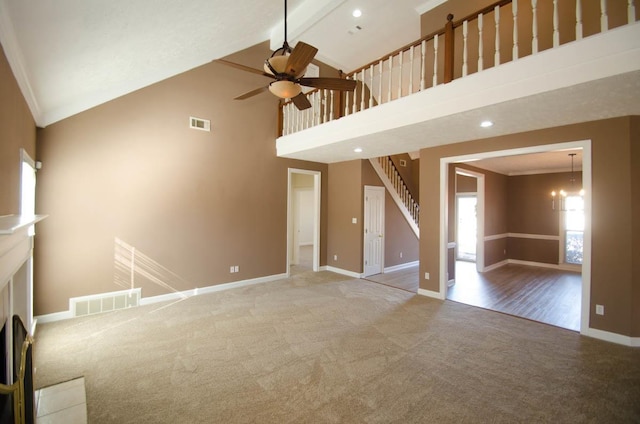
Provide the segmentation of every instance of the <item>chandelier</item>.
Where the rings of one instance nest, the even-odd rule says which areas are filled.
[[[563,189],[557,190],[559,191],[553,190],[551,193],[551,201],[552,209],[555,210],[565,211],[569,210],[567,207],[567,198],[568,194],[572,194],[576,192],[574,188],[575,183],[574,162],[574,158],[576,155],[576,153],[567,154],[571,157],[571,164],[570,191],[568,192]],[[578,193],[582,198],[584,195],[584,189],[581,188]]]

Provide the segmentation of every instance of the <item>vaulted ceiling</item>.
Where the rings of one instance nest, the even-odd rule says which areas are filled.
[[[45,126],[112,99],[269,39],[273,49],[283,45],[284,0],[192,0],[186,1],[164,0],[0,0],[0,40],[21,88],[39,126]],[[288,0],[288,38],[291,45],[300,39],[319,48],[318,59],[344,71],[350,71],[420,37],[420,14],[447,0]],[[352,14],[354,9],[360,9],[363,15],[356,19]]]

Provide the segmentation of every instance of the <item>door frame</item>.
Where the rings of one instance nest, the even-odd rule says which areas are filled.
[[[592,144],[591,139],[576,141],[533,146],[449,157],[440,158],[440,215],[439,292],[436,297],[444,300],[446,296],[447,280],[447,250],[448,230],[447,213],[448,207],[447,203],[449,179],[448,174],[449,163],[472,162],[480,159],[491,158],[543,152],[554,150],[581,148],[583,156],[582,172],[583,176],[583,187],[585,191],[585,221],[584,244],[582,274],[582,291],[580,329],[580,334],[588,334],[592,331],[589,327],[591,280],[591,254],[592,242],[591,238],[592,208]],[[484,245],[484,227],[482,240],[478,234],[479,244]]]
[[[485,175],[481,173],[462,168],[456,167],[455,170],[455,174],[463,175],[469,177],[475,178],[477,183],[476,188],[477,210],[477,222],[476,245],[476,271],[481,272],[485,271],[484,238],[485,214]],[[457,245],[456,247],[456,256],[457,254]]]
[[[381,212],[383,229],[386,223],[385,210],[385,204],[386,190],[384,186],[375,186],[365,185],[363,195],[363,236],[362,257],[363,271],[362,275],[366,277],[370,275],[378,275],[376,274],[366,274],[367,243],[366,239],[367,235],[366,231],[367,227],[367,214],[366,210],[367,206],[367,191],[377,191],[382,193],[383,206]],[[380,273],[384,273],[385,243],[385,236],[383,231],[382,237],[382,241],[380,253]]]
[[[293,240],[293,224],[294,214],[292,210],[293,191],[292,182],[292,178],[293,174],[301,174],[312,175],[314,180],[313,189],[313,197],[314,201],[313,212],[313,266],[312,268],[314,272],[318,272],[320,268],[320,249],[321,203],[321,172],[294,168],[288,168],[287,189],[287,226],[286,261],[286,275],[290,277],[290,271],[291,259],[290,254]]]
[[[479,213],[478,202],[478,197],[477,192],[467,193],[455,193],[455,226],[454,230],[456,247],[455,248],[455,260],[464,260],[459,258],[460,241],[460,237],[459,226],[458,227],[460,209],[459,206],[459,198],[474,198],[476,201],[476,227],[475,246],[475,250],[476,260],[473,261],[477,263],[477,258],[479,245],[478,240],[477,228],[479,224],[478,213]]]

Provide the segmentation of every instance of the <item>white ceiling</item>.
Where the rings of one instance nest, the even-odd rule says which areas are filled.
[[[572,170],[570,154],[575,154],[573,162],[573,170],[577,172],[582,170],[582,149],[564,149],[538,153],[498,157],[465,162],[472,166],[509,176],[561,172],[568,172]]]
[[[163,0],[0,0],[0,40],[18,81],[39,126],[45,126],[112,99],[269,39],[275,49],[282,44],[284,7],[284,0],[191,0],[187,1]],[[420,37],[420,14],[445,0],[288,0],[288,38],[291,45],[300,39],[319,48],[318,59],[348,72]],[[357,8],[362,9],[362,16],[356,20],[350,13]],[[357,24],[363,29],[352,35],[348,34]]]

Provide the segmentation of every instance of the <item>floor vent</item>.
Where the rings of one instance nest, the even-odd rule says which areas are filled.
[[[129,290],[72,298],[69,300],[70,304],[70,309],[72,316],[76,317],[90,315],[138,306],[141,298],[141,288]]]
[[[195,129],[206,131],[210,131],[210,121],[208,120],[203,119],[194,117],[190,117],[190,128]]]

